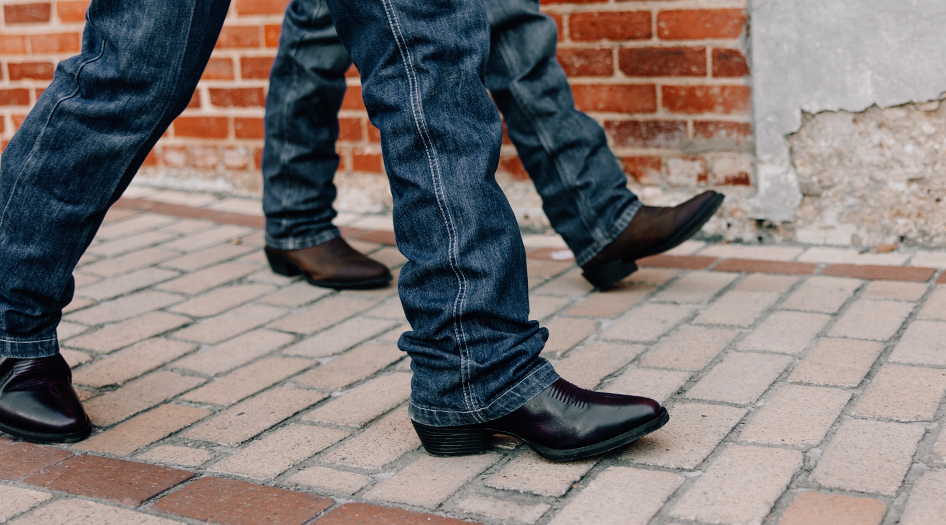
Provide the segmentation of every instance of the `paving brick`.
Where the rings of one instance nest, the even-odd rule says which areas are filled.
[[[284,310],[270,306],[249,304],[195,324],[174,333],[174,337],[190,341],[212,344],[220,342],[258,327],[285,314]]]
[[[190,467],[197,467],[205,463],[214,457],[214,453],[208,450],[181,446],[172,446],[167,445],[155,447],[137,456],[137,459],[156,463],[160,463],[171,466]]]
[[[602,333],[601,337],[605,339],[611,339],[635,342],[646,342],[656,340],[692,314],[694,310],[690,307],[656,304],[647,304],[635,309],[628,315],[616,322]]]
[[[601,473],[551,521],[549,525],[643,525],[649,523],[652,517],[659,511],[670,496],[678,489],[685,479],[681,474],[652,471],[623,467],[611,467]],[[627,497],[631,493],[635,497]]]
[[[593,389],[600,383],[603,378],[614,373],[625,366],[644,350],[643,346],[607,343],[591,343],[577,350],[573,351],[564,359],[555,365],[556,371],[570,382],[584,388]]]
[[[79,524],[120,525],[133,523],[137,525],[174,525],[179,522],[170,519],[144,514],[131,510],[78,499],[63,499],[51,503],[12,522],[16,525],[70,525]]]
[[[332,290],[313,286],[304,281],[300,281],[289,285],[259,300],[259,302],[276,306],[295,307],[303,306],[332,293]]]
[[[88,330],[90,328],[79,324],[62,321],[57,327],[57,338],[61,341],[65,341]]]
[[[797,260],[806,262],[860,265],[876,265],[899,266],[904,263],[908,255],[901,253],[861,253],[860,249],[852,248],[811,247],[807,249]]]
[[[87,250],[88,254],[106,257],[113,257],[136,250],[159,244],[177,238],[176,235],[164,232],[152,231],[115,240],[102,243],[93,243]]]
[[[725,406],[696,403],[675,403],[670,410],[670,420],[664,427],[632,443],[622,455],[622,459],[639,463],[677,469],[696,469],[731,431],[747,412],[745,409]]]
[[[694,323],[703,324],[716,324],[746,327],[752,325],[759,316],[780,298],[780,294],[775,292],[749,291],[733,290],[722,296],[693,321]]]
[[[654,301],[678,303],[699,304],[707,303],[723,289],[730,285],[739,275],[732,273],[710,272],[702,271],[700,272],[692,272],[684,276],[662,291],[654,297]]]
[[[741,404],[751,403],[758,399],[781,374],[784,369],[792,362],[792,358],[788,356],[739,352],[733,352],[728,355],[685,394],[690,398],[720,401]]]
[[[93,301],[88,299],[74,297],[72,301],[63,309],[63,314],[69,314],[76,311],[83,309],[92,305],[97,304]]]
[[[559,317],[547,323],[546,327],[549,331],[549,338],[542,352],[543,356],[559,356],[571,349],[594,333],[598,327],[598,322],[593,319],[586,319],[566,317]]]
[[[137,506],[159,494],[191,478],[195,475],[188,471],[110,458],[88,455],[71,457],[58,464],[45,469],[24,479],[24,484],[62,492],[106,500],[122,504]]]
[[[281,428],[262,438],[256,440],[239,452],[209,467],[210,471],[243,476],[258,480],[273,479],[293,466],[345,438],[349,433],[341,430],[295,424]]]
[[[170,311],[196,317],[205,317],[219,314],[257,298],[274,290],[274,286],[258,284],[247,284],[222,287],[203,294],[195,298],[170,308]]]
[[[372,477],[360,474],[332,469],[325,467],[313,466],[300,471],[290,477],[286,481],[291,484],[302,485],[320,492],[336,493],[350,496],[361,490],[375,481]]]
[[[454,525],[464,525],[470,522],[452,518],[389,507],[359,503],[348,503],[334,509],[318,520],[318,525],[370,525],[382,523],[393,524]]]
[[[347,320],[318,334],[314,337],[309,337],[284,350],[283,354],[315,358],[337,354],[374,337],[395,327],[398,323],[394,321],[373,319],[359,316]]]
[[[313,365],[312,361],[296,358],[268,357],[238,369],[223,377],[215,380],[182,396],[182,399],[198,403],[206,403],[222,405],[231,405],[286,379]]]
[[[163,371],[156,371],[128,383],[116,390],[98,396],[84,403],[86,409],[94,425],[109,426],[185,392],[205,382],[205,380],[200,378],[180,375],[175,373]]]
[[[568,315],[573,316],[596,317],[612,317],[623,313],[643,300],[655,290],[655,286],[632,285],[593,294],[576,306],[568,311]]]
[[[73,350],[65,349],[60,349],[60,353],[70,367],[75,368],[92,360],[92,357],[85,353]]]
[[[915,321],[908,326],[896,347],[890,356],[890,361],[895,362],[939,366],[946,366],[946,323],[931,321]]]
[[[914,283],[887,281],[874,281],[869,283],[864,292],[861,298],[868,299],[910,301],[917,301],[924,295],[928,288],[928,285],[923,283]]]
[[[925,473],[915,484],[911,492],[902,516],[899,522],[900,525],[925,525],[942,522],[943,518],[946,514],[946,470],[937,469]]]
[[[75,383],[99,388],[111,385],[119,385],[153,370],[196,349],[192,344],[159,338],[154,338],[142,342],[116,353],[100,359],[74,372],[73,377]]]
[[[303,311],[286,317],[271,324],[270,328],[291,332],[306,334],[312,334],[349,318],[376,305],[376,302],[352,297],[335,295],[322,300]]]
[[[161,247],[183,252],[193,252],[232,240],[248,234],[252,231],[248,228],[230,225],[219,225],[209,230],[187,236],[177,240],[166,243]]]
[[[108,353],[140,341],[169,331],[191,322],[190,318],[178,315],[161,312],[152,312],[107,327],[92,333],[71,339],[68,344],[72,347],[91,350],[102,353]]]
[[[581,269],[577,268],[561,275],[534,289],[534,293],[542,295],[565,296],[584,296],[593,291],[594,287],[586,280],[581,275]]]
[[[799,262],[771,261],[767,261],[747,259],[727,259],[722,261],[713,268],[714,271],[739,272],[774,274],[799,275],[813,275],[818,268],[815,264]]]
[[[393,411],[378,421],[373,423],[363,432],[346,441],[322,458],[326,463],[371,470],[378,470],[400,457],[405,453],[418,448],[421,444],[410,422],[406,406]]]
[[[83,272],[104,277],[111,277],[157,264],[179,256],[178,252],[156,248],[146,248],[113,258],[103,260],[83,266]]]
[[[492,453],[459,457],[441,458],[425,455],[399,471],[392,477],[382,482],[367,492],[363,497],[368,501],[401,503],[427,508],[435,508],[445,501],[467,483],[498,461],[502,456]]]
[[[888,301],[866,300],[862,299],[854,302],[835,324],[829,332],[830,336],[885,341],[894,335],[914,308],[913,304],[894,301]]]
[[[836,313],[841,307],[861,285],[863,281],[833,277],[815,276],[809,278],[782,303],[781,308],[796,310],[820,312],[825,313]]]
[[[113,428],[77,444],[73,448],[94,452],[101,452],[116,455],[129,455],[141,448],[156,442],[210,415],[211,411],[204,409],[167,404],[123,422]]]
[[[208,230],[216,225],[215,223],[208,220],[192,219],[180,219],[176,222],[161,229],[164,231],[182,234],[190,234]]]
[[[564,308],[572,302],[571,298],[549,296],[545,296],[530,294],[529,300],[530,306],[530,319],[538,320],[540,321]],[[569,313],[569,315],[578,315]]]
[[[527,450],[522,454],[514,458],[486,480],[486,485],[495,489],[509,490],[546,496],[560,497],[567,493],[597,462],[601,458],[597,457],[578,461],[560,462],[551,462],[540,457],[531,450]]]
[[[70,452],[50,447],[40,446],[29,443],[19,442],[14,442],[0,437],[0,480],[18,480],[43,469],[56,464],[73,456]]]
[[[288,277],[276,274],[269,269],[265,269],[254,273],[245,278],[245,281],[276,285],[281,287],[296,283],[303,282],[300,276],[292,277]],[[327,293],[332,293],[331,291],[327,291]]]
[[[202,268],[238,257],[257,250],[255,247],[243,245],[223,244],[195,252],[165,262],[160,266],[185,271],[194,271]]]
[[[187,438],[217,443],[229,446],[235,446],[261,433],[267,429],[325,398],[326,394],[306,390],[277,387],[237,404],[190,429],[183,435]]]
[[[367,343],[359,346],[347,352],[341,356],[305,374],[297,379],[297,383],[301,385],[329,390],[338,390],[348,385],[366,378],[407,356],[394,345],[388,344],[377,344]]]
[[[937,285],[918,315],[918,319],[946,321],[946,286],[941,285]]]
[[[931,455],[931,461],[939,463],[946,463],[946,431],[941,430],[934,445]]]
[[[101,301],[136,291],[173,278],[179,275],[176,271],[154,268],[146,268],[134,272],[86,286],[77,286],[76,295],[80,297]]]
[[[795,473],[802,467],[803,459],[801,452],[791,450],[739,445],[729,447],[716,459],[702,477],[683,494],[671,511],[671,516],[682,519],[728,524],[760,523],[766,518],[775,502],[787,487]]]
[[[772,275],[756,274],[747,276],[733,288],[736,290],[751,291],[766,291],[784,293],[794,286],[799,281],[798,277],[778,275]]]
[[[565,271],[573,268],[573,263],[562,261],[537,259],[530,257],[527,260],[527,270],[529,277],[538,277],[544,279],[549,279],[561,274]]]
[[[850,393],[840,389],[793,385],[783,385],[765,404],[741,433],[739,439],[746,442],[796,446],[803,445],[816,445],[821,442],[851,397]]]
[[[698,255],[723,258],[728,259],[740,259],[770,261],[792,261],[802,253],[805,249],[785,246],[756,246],[732,244],[712,244],[700,251]]]
[[[792,502],[779,521],[777,525],[880,525],[887,510],[887,506],[884,502],[873,499],[835,494],[823,494],[816,492],[803,492],[795,497]]]
[[[280,488],[256,485],[242,481],[210,477],[204,477],[154,502],[150,507],[156,511],[201,521],[234,525],[256,525],[262,523],[306,523],[334,504],[332,500],[318,496],[295,492]]]
[[[599,390],[621,394],[642,396],[651,398],[663,403],[683,386],[690,377],[691,372],[644,368],[629,368],[618,377]]]
[[[890,266],[879,266],[848,264],[834,264],[828,266],[821,271],[821,275],[837,276],[876,280],[908,281],[921,282],[928,281],[935,273],[937,269],[929,268]]]
[[[16,487],[0,485],[0,499],[3,503],[0,506],[0,522],[6,523],[14,517],[33,508],[53,497],[47,493]]]
[[[304,415],[302,419],[340,425],[361,427],[408,399],[410,392],[410,375],[403,373],[391,373],[371,380],[357,387]]]
[[[150,213],[142,213],[118,222],[111,222],[103,224],[96,233],[95,237],[96,241],[110,240],[135,234],[142,233],[157,229],[174,223],[177,219],[165,215]]]
[[[392,300],[378,306],[367,311],[364,315],[371,317],[395,320],[398,322],[407,322],[404,311],[399,300]]]
[[[911,464],[917,444],[924,434],[922,427],[907,424],[857,420],[849,420],[844,422],[825,451],[809,479],[830,488],[882,494],[892,496],[896,494]]]
[[[884,348],[883,344],[877,342],[846,339],[825,338],[820,340],[799,365],[795,369],[789,377],[790,381],[796,382],[847,387],[854,387],[858,386]]]
[[[293,341],[294,337],[288,334],[262,329],[257,329],[188,356],[173,363],[173,367],[189,370],[208,375],[216,375],[232,370]]]
[[[237,263],[223,263],[197,272],[188,273],[181,277],[161,284],[161,289],[191,294],[197,294],[248,275],[259,269],[256,265]]]
[[[511,521],[531,524],[539,520],[552,507],[546,503],[528,504],[523,504],[475,494],[466,497],[455,504],[460,511],[487,516],[498,520]]]
[[[758,350],[792,354],[796,355],[802,352],[816,335],[821,332],[825,325],[832,319],[829,315],[788,311],[778,311],[773,313],[766,319],[748,336],[740,341],[737,347],[744,350]]]
[[[66,316],[66,320],[92,325],[111,323],[124,320],[167,307],[181,301],[184,297],[174,294],[147,290],[84,309]]]
[[[664,268],[673,268],[691,270],[703,270],[711,266],[719,260],[714,257],[692,256],[675,256],[662,254],[647,257],[637,260],[637,264],[642,267],[649,268],[653,267]],[[645,133],[651,133],[648,129]]]
[[[81,293],[82,290],[87,287],[99,282],[103,280],[103,278],[86,274],[84,274],[77,270],[78,271],[74,271],[73,276],[77,292]]]
[[[701,370],[708,364],[724,349],[731,343],[738,333],[733,330],[686,326],[655,349],[643,357],[640,364],[647,367],[668,368],[697,371]]]
[[[854,415],[908,421],[932,420],[946,390],[946,370],[888,364],[881,368],[862,395],[853,412]]]

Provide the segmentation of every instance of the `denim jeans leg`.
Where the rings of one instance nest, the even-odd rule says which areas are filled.
[[[402,335],[398,346],[411,355],[413,372],[410,417],[419,423],[435,426],[471,424],[498,418],[518,408],[557,379],[552,366],[540,356],[548,331],[529,319],[525,254],[514,216],[494,177],[501,139],[501,120],[481,80],[489,50],[489,25],[481,2],[408,0],[329,0],[338,33],[361,72],[363,97],[372,122],[381,130],[383,154],[393,194],[395,233],[399,249],[409,259],[399,275],[400,298],[412,330]]]
[[[214,46],[229,5],[229,0],[93,0],[88,10],[80,54],[60,63],[51,82],[14,136],[0,160],[0,267],[4,268],[0,289],[0,356],[20,358],[46,357],[58,353],[56,331],[63,307],[71,301],[74,290],[73,269],[93,237],[110,205],[120,196],[161,134],[187,105]]]
[[[595,120],[576,109],[567,77],[556,59],[557,28],[552,18],[540,12],[538,0],[484,0],[493,31],[486,83],[506,121],[509,136],[542,198],[544,210],[556,232],[560,234],[574,253],[579,266],[587,263],[625,229],[642,204],[627,187],[627,178],[607,143],[604,131]]]
[[[339,162],[335,147],[339,132],[338,114],[345,92],[345,74],[351,64],[351,58],[338,38],[325,0],[293,0],[287,8],[282,27],[280,43],[271,73],[266,106],[265,139],[262,163],[263,183],[263,206],[266,216],[266,242],[271,247],[289,250],[301,249],[321,244],[339,236],[339,231],[331,222],[336,214],[332,204],[337,194],[333,181]]]

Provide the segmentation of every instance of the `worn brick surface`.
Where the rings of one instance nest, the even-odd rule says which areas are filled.
[[[946,515],[946,470],[938,469],[925,473],[916,483],[912,491],[899,523],[903,525],[918,525],[940,523]]]
[[[290,484],[301,485],[315,490],[319,493],[337,493],[351,496],[374,482],[373,478],[369,476],[317,466],[313,466],[300,471],[287,479]]]
[[[656,340],[669,331],[678,323],[692,314],[693,308],[683,306],[654,304],[646,304],[633,310],[630,314],[620,319],[602,333],[602,338],[635,342],[644,342]]]
[[[835,494],[823,494],[816,492],[803,492],[795,497],[791,504],[779,520],[778,525],[879,525],[887,511],[887,506],[884,502],[873,499]]]
[[[157,248],[147,248],[136,251],[117,257],[103,260],[83,266],[83,272],[104,277],[111,277],[157,264],[168,260],[178,256],[178,252]]]
[[[370,525],[380,523],[400,524],[409,525],[413,524],[434,525],[462,525],[470,522],[447,517],[388,507],[361,503],[348,503],[334,509],[318,520],[318,525]]]
[[[327,463],[365,469],[377,470],[400,457],[405,453],[419,447],[421,443],[409,420],[406,407],[393,411],[378,421],[373,423],[363,432],[349,439],[324,456],[322,460]]]
[[[186,273],[182,277],[162,283],[160,287],[166,290],[190,294],[197,294],[248,275],[258,270],[257,266],[251,264],[235,263],[224,263],[199,271]]]
[[[782,303],[781,307],[787,309],[828,313],[836,313],[841,307],[864,282],[858,280],[832,277],[816,276],[808,279]]]
[[[178,315],[161,312],[151,312],[102,329],[98,331],[71,339],[68,344],[76,348],[92,350],[102,353],[107,353],[140,341],[169,331],[191,322],[190,318]]]
[[[649,397],[662,403],[679,390],[690,377],[691,373],[687,371],[681,371],[645,368],[636,367],[627,369],[619,376],[601,388],[601,390],[621,394]]]
[[[293,341],[293,335],[262,329],[258,329],[244,334],[178,360],[172,366],[208,375],[215,375],[232,370]]]
[[[376,372],[405,357],[405,354],[394,345],[388,344],[369,344],[362,345],[347,352],[341,356],[309,372],[298,378],[297,382],[301,385],[330,390],[337,390],[355,382],[365,379]]]
[[[861,396],[853,411],[855,415],[905,421],[932,420],[946,392],[946,370],[889,364],[882,367]]]
[[[890,357],[890,361],[895,362],[924,365],[946,366],[946,323],[933,321],[915,321],[908,326]]]
[[[196,467],[205,463],[214,457],[214,453],[208,450],[188,447],[168,445],[164,445],[155,447],[137,456],[137,459],[171,466],[188,467]]]
[[[831,319],[828,315],[787,311],[779,311],[773,313],[760,324],[753,332],[739,342],[738,348],[745,350],[758,350],[792,354],[798,354],[804,350],[812,339],[818,334]]]
[[[654,297],[654,301],[680,303],[691,303],[700,304],[707,303],[711,300],[723,289],[731,284],[737,278],[739,274],[716,272],[693,272],[684,276]]]
[[[156,245],[176,238],[176,235],[164,232],[155,231],[145,233],[107,242],[93,244],[88,248],[87,253],[93,255],[112,257],[143,248]]]
[[[17,525],[66,525],[81,524],[118,525],[134,523],[136,525],[173,525],[180,522],[166,518],[145,514],[127,509],[79,499],[63,499],[51,503],[12,522]]]
[[[649,353],[641,360],[641,364],[648,367],[671,368],[686,370],[701,370],[732,342],[738,333],[727,329],[697,327],[687,326],[672,336],[654,350]]]
[[[726,357],[687,392],[686,397],[743,404],[753,402],[775,381],[792,360],[789,356],[772,355],[741,352],[731,352]]]
[[[40,446],[30,443],[14,442],[0,437],[0,480],[17,480],[71,457],[73,453],[50,447]]]
[[[499,489],[538,494],[544,496],[562,496],[592,468],[598,461],[597,457],[582,460],[557,463],[546,460],[529,450],[513,459],[486,480],[487,486]]]
[[[751,291],[767,291],[783,293],[789,290],[799,279],[796,277],[779,275],[749,274],[733,288],[736,290]]]
[[[568,311],[568,315],[573,316],[598,317],[612,317],[623,313],[641,301],[653,292],[656,287],[636,285],[617,288],[606,292],[593,294],[578,305]]]
[[[375,305],[374,301],[345,296],[334,296],[322,300],[303,311],[286,317],[271,324],[270,328],[285,331],[307,334],[311,334],[344,320]]]
[[[108,279],[86,286],[77,286],[76,292],[77,296],[100,301],[112,298],[145,288],[152,285],[177,277],[179,273],[175,271],[156,268],[145,268],[131,273]]]
[[[163,263],[161,266],[189,272],[203,268],[207,266],[229,260],[251,252],[255,251],[255,248],[250,246],[229,244],[223,244],[203,250],[185,255]]]
[[[195,345],[188,343],[160,338],[152,338],[115,353],[102,358],[74,372],[73,377],[74,383],[95,387],[102,387],[110,385],[119,385],[153,370],[196,349]]]
[[[146,290],[116,300],[102,303],[65,316],[65,320],[92,325],[122,321],[145,313],[164,308],[181,301],[184,297],[174,294]]]
[[[196,317],[203,317],[216,315],[273,291],[273,286],[258,284],[251,284],[247,285],[236,285],[219,288],[195,298],[174,306],[169,311]]]
[[[569,353],[567,357],[555,365],[556,371],[570,382],[584,388],[594,389],[604,377],[614,373],[626,365],[644,350],[643,346],[607,343],[591,343]]]
[[[498,461],[501,456],[493,453],[459,457],[441,458],[425,455],[402,469],[398,473],[369,490],[363,497],[369,501],[402,503],[427,508],[435,508],[455,493],[465,484]]]
[[[313,363],[305,359],[293,358],[269,357],[245,366],[227,375],[183,395],[182,399],[198,403],[206,403],[222,405],[230,405],[271,386],[310,367]]]
[[[139,448],[149,445],[174,433],[210,415],[210,411],[205,409],[167,404],[123,422],[115,427],[75,445],[75,449],[119,455],[129,455]]]
[[[671,494],[678,489],[685,479],[681,474],[652,471],[623,467],[611,467],[601,473],[549,523],[553,525],[593,524],[608,525],[645,525],[658,512]],[[627,497],[631,493],[635,497]]]
[[[850,393],[840,389],[793,385],[784,385],[767,401],[741,433],[739,437],[741,441],[779,445],[815,445],[820,443],[851,397]]]
[[[250,229],[242,227],[229,225],[218,225],[209,230],[184,237],[180,239],[166,243],[162,246],[169,249],[186,252],[192,252],[229,241],[251,233]]]
[[[559,356],[571,349],[588,337],[598,329],[598,321],[593,319],[589,319],[565,317],[560,317],[546,324],[546,327],[549,331],[549,338],[543,350],[543,355],[550,356]]]
[[[946,321],[946,286],[941,285],[937,285],[932,293],[923,306],[918,315],[919,319]]]
[[[538,287],[533,290],[534,293],[543,295],[564,296],[584,296],[594,290],[593,286],[581,276],[581,269],[577,268],[557,277]]]
[[[928,285],[919,283],[911,283],[888,281],[874,281],[869,283],[864,292],[862,297],[866,299],[889,300],[912,301],[917,301],[924,295],[928,288]]]
[[[236,454],[216,463],[209,468],[212,471],[243,476],[260,480],[274,478],[297,463],[334,444],[348,435],[346,431],[296,424],[283,427],[253,443]]]
[[[778,300],[781,295],[775,292],[753,291],[733,290],[722,296],[693,321],[694,323],[703,324],[717,324],[735,326],[750,326],[761,314]]]
[[[19,514],[25,512],[46,501],[52,497],[50,494],[38,491],[27,489],[8,486],[0,485],[0,501],[4,502],[0,506],[0,522],[6,523],[11,519]]]
[[[839,337],[885,341],[894,335],[914,308],[914,304],[893,301],[859,300],[850,306],[833,327],[828,335]]]
[[[536,320],[540,321],[553,314],[561,310],[572,302],[569,298],[549,296],[534,295],[530,295],[529,299],[530,309],[530,318]],[[574,310],[569,312],[569,315],[582,315],[579,313],[575,314]]]
[[[332,398],[329,402],[305,415],[304,419],[308,420],[348,426],[362,426],[393,408],[407,399],[410,394],[410,375],[402,373],[391,373],[371,380],[347,392],[341,397]]]
[[[285,311],[278,308],[261,305],[247,305],[195,324],[178,331],[172,335],[177,338],[197,342],[210,344],[217,343],[258,327],[270,321],[283,315]]]
[[[495,519],[525,523],[535,523],[540,518],[552,507],[547,503],[523,504],[480,495],[469,495],[457,503],[457,508],[464,512],[487,516]]]
[[[118,389],[96,397],[84,403],[90,418],[95,425],[106,426],[119,422],[130,416],[154,406],[202,384],[205,380],[195,377],[191,377],[165,371],[156,371],[129,382]]]
[[[699,403],[676,403],[670,410],[670,420],[665,426],[653,433],[638,440],[629,446],[621,457],[633,462],[670,468],[685,469],[695,469],[701,464],[747,413],[746,409]]]
[[[397,326],[397,322],[388,320],[381,320],[362,317],[356,317],[340,323],[318,334],[318,336],[304,339],[298,343],[284,350],[283,354],[313,358],[329,356],[341,352],[372,338]],[[406,354],[401,353],[402,357]]]
[[[310,303],[331,293],[331,290],[310,285],[306,282],[302,281],[290,285],[261,299],[260,302],[276,306],[295,307],[299,307]]]
[[[796,366],[789,378],[790,381],[813,384],[852,387],[859,385],[884,348],[883,344],[877,342],[848,339],[824,338],[818,342],[800,364]]]

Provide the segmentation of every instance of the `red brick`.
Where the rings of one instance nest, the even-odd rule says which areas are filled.
[[[396,245],[396,241],[394,232],[378,230],[374,230],[359,236],[359,240],[367,242],[372,242],[389,245]]]
[[[142,164],[142,166],[149,167],[155,167],[159,166],[159,158],[157,154],[153,151],[149,152]]]
[[[56,464],[73,456],[70,452],[50,447],[45,447],[23,442],[16,442],[6,439],[0,438],[0,479],[9,481],[17,480]]]
[[[236,0],[235,4],[237,13],[241,16],[250,15],[263,15],[270,14],[283,15],[290,0]]]
[[[362,120],[358,118],[339,118],[339,136],[338,140],[343,141],[363,141]]]
[[[349,86],[346,91],[341,107],[341,109],[350,110],[359,110],[366,111],[362,97],[362,91],[360,86]]]
[[[681,121],[645,120],[643,121],[604,121],[604,127],[611,144],[618,147],[679,147],[687,140],[687,131],[686,122]]]
[[[591,12],[571,14],[569,20],[570,38],[575,41],[584,41],[611,40],[620,41],[648,39],[652,37],[651,16],[650,11],[636,11],[634,12]]]
[[[621,161],[624,172],[638,183],[648,185],[657,185],[661,183],[662,179],[662,158],[654,156],[633,156],[621,158]]]
[[[25,484],[73,494],[112,501],[117,503],[136,506],[173,487],[193,477],[193,472],[117,459],[88,455],[73,457],[30,476],[21,481]]]
[[[260,46],[260,41],[259,26],[224,26],[218,38],[215,49],[230,48],[251,48]]]
[[[14,130],[19,129],[19,128],[25,120],[26,116],[25,114],[19,115],[20,114],[15,114],[10,116],[14,124]]]
[[[529,176],[518,155],[500,155],[498,170],[506,173],[510,175],[515,179],[520,180],[529,180]]]
[[[254,525],[264,523],[307,523],[335,503],[330,499],[274,487],[256,485],[242,481],[212,477],[204,477],[154,502],[150,507],[156,511],[201,521],[239,525]]]
[[[738,38],[741,34],[746,21],[746,16],[742,9],[695,9],[691,10],[673,10],[661,11],[657,16],[657,32],[659,38],[667,40],[688,40],[718,38]]]
[[[4,119],[0,118],[0,134],[2,134],[5,130],[5,124]]]
[[[34,91],[36,99],[38,100],[39,98],[45,90],[45,88],[35,88]]]
[[[265,95],[262,87],[256,88],[210,88],[209,92],[212,105],[219,107],[265,107]]]
[[[227,138],[228,134],[228,119],[225,117],[191,117],[183,116],[177,118],[174,122],[174,136],[181,137],[212,138]]]
[[[0,35],[0,55],[19,54],[26,54],[26,35]]]
[[[710,113],[729,114],[749,114],[751,102],[751,89],[747,86],[662,86],[662,103],[664,108],[671,113],[690,114]]]
[[[694,136],[698,138],[711,139],[735,139],[737,143],[752,136],[752,128],[750,123],[722,121],[694,121]]]
[[[558,14],[547,14],[552,18],[555,23],[557,27],[557,40],[560,42],[564,40],[564,29],[565,25],[563,16]]]
[[[748,76],[750,72],[745,55],[739,49],[721,49],[717,48],[712,50],[712,75],[715,77],[741,77]]]
[[[258,170],[262,169],[262,159],[263,153],[262,148],[258,148],[254,150],[254,164],[256,169]]]
[[[678,269],[701,270],[706,269],[718,260],[718,258],[701,256],[683,256],[656,255],[637,260],[637,265],[645,267],[678,268]]]
[[[746,172],[741,172],[739,173],[731,174],[721,177],[718,176],[714,177],[714,184],[722,186],[751,186],[751,175]]]
[[[356,66],[352,63],[346,71],[345,76],[347,78],[360,78],[360,74]]]
[[[368,138],[369,142],[376,143],[381,143],[381,137],[380,130],[368,121],[367,129],[368,133]]]
[[[233,61],[229,58],[211,58],[206,66],[202,75],[201,80],[231,80],[235,78]]]
[[[314,522],[318,525],[373,525],[382,523],[392,525],[475,525],[471,522],[457,519],[384,506],[361,503],[349,503],[340,506]]]
[[[364,148],[354,148],[352,151],[352,170],[359,172],[383,173],[382,155],[378,152]]]
[[[27,24],[49,22],[51,18],[51,3],[31,3],[27,4],[3,5],[4,19],[6,24]]]
[[[281,25],[277,24],[264,25],[264,46],[273,48],[278,47],[281,30]]]
[[[778,274],[795,275],[813,275],[817,269],[817,265],[808,263],[779,261],[740,259],[726,259],[722,261],[713,268],[714,271]]]
[[[58,1],[56,4],[56,10],[61,21],[65,23],[76,22],[83,22],[85,19],[85,15],[90,3],[90,0],[84,0],[80,1]]]
[[[234,130],[236,138],[247,139],[261,139],[265,137],[264,128],[264,118],[235,117],[234,120]]]
[[[706,48],[700,47],[647,47],[645,48],[628,48],[619,50],[619,67],[622,72],[629,76],[647,77],[660,76],[706,76],[707,72],[706,61]]]
[[[265,56],[261,57],[244,57],[240,59],[241,71],[242,78],[247,79],[269,79],[270,73],[274,60],[275,56]]]
[[[657,111],[656,85],[617,84],[597,85],[573,85],[572,89],[576,106],[583,111],[615,112],[630,113],[652,113]]]
[[[563,49],[559,48],[557,52],[557,58],[567,75],[571,77],[580,76],[612,76],[614,72],[612,50],[608,48],[578,49]]]
[[[80,51],[81,45],[81,35],[76,31],[71,33],[41,34],[29,36],[32,54],[55,53],[76,53]]]
[[[21,63],[8,63],[9,79],[12,80],[32,79],[45,80],[52,80],[55,69],[55,65],[51,62],[25,62]]]
[[[220,164],[220,154],[219,149],[215,146],[190,146],[192,163],[193,167],[198,169],[211,170],[215,169]]]
[[[185,109],[193,109],[201,107],[200,97],[199,92],[195,91],[192,95],[191,99]]]
[[[159,153],[162,163],[167,166],[173,168],[182,168],[190,165],[190,159],[187,150],[184,146],[175,146],[165,146],[161,147]]]
[[[22,88],[15,88],[11,89],[0,89],[0,106],[29,106],[30,102],[30,93],[28,89]]]
[[[821,271],[820,275],[847,277],[872,280],[906,281],[913,282],[926,282],[933,276],[936,270],[934,268],[866,265],[834,264],[828,266]]]

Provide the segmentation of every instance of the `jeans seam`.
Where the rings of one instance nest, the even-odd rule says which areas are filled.
[[[453,307],[453,317],[454,331],[458,340],[460,355],[460,368],[463,394],[468,407],[472,409],[474,405],[469,374],[469,350],[462,318],[467,286],[466,279],[458,264],[459,250],[455,224],[446,203],[442,177],[436,152],[427,128],[419,93],[414,92],[419,88],[416,75],[398,19],[390,0],[381,0],[391,30],[405,69],[410,93],[412,115],[427,156],[436,200],[447,231],[449,242],[450,265],[458,281],[458,290]]]

